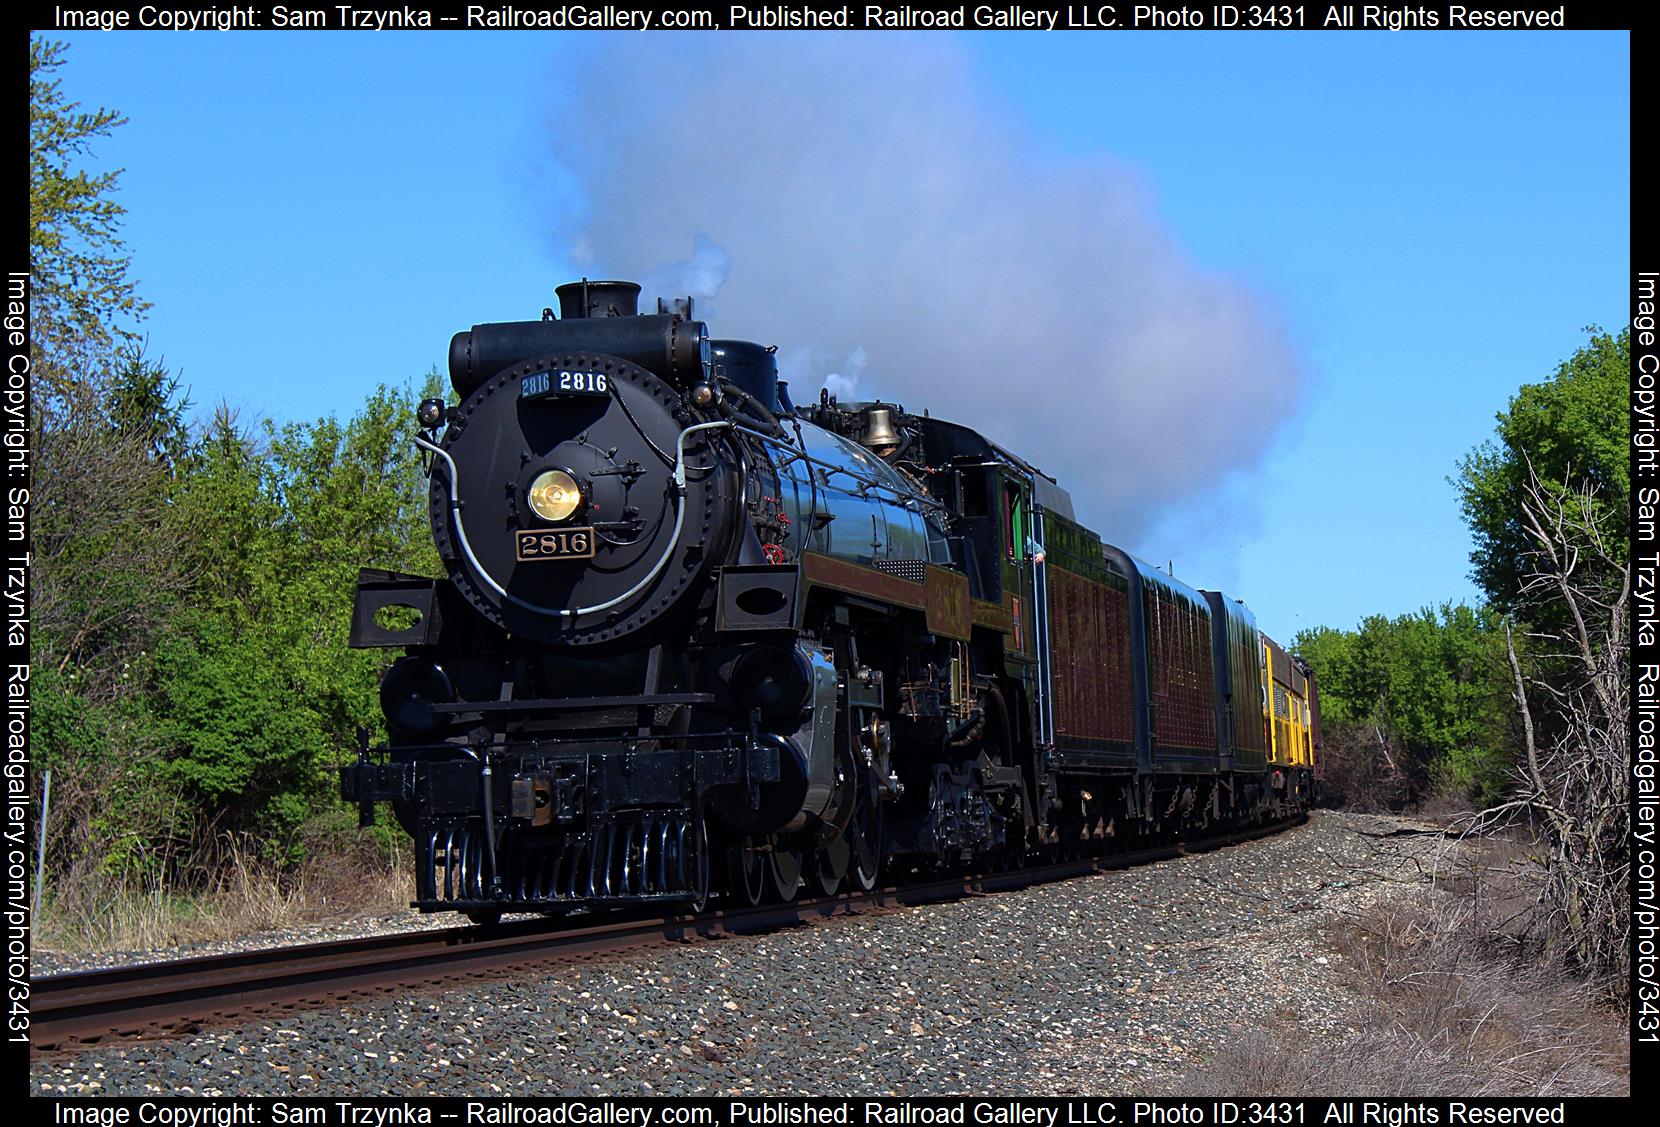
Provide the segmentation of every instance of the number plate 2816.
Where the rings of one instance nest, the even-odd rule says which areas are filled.
[[[532,399],[547,396],[563,396],[568,395],[604,397],[608,395],[609,381],[606,373],[578,370],[552,370],[532,373],[521,378],[520,399]]]
[[[515,532],[517,561],[526,562],[549,560],[592,558],[595,554],[594,532],[586,527],[560,530],[519,530]]]

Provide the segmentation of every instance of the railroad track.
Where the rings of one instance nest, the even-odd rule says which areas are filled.
[[[614,918],[576,929],[559,920],[531,919],[484,928],[463,926],[45,976],[31,981],[31,1044],[35,1051],[54,1051],[184,1034],[206,1026],[358,999],[389,991],[450,984],[463,979],[500,976],[539,964],[587,959],[658,943],[758,933],[842,915],[861,914],[1016,889],[1203,852],[1274,833],[1305,821],[1307,817],[1190,842],[1177,842],[994,873],[947,877],[902,886],[687,916]]]

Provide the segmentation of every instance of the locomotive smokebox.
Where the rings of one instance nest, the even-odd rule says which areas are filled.
[[[778,395],[778,374],[775,350],[748,341],[732,340],[711,340],[712,357],[716,375],[723,378],[752,397],[769,411],[776,414],[780,411]]]
[[[555,291],[559,301],[561,319],[576,319],[618,317],[633,317],[638,315],[638,302],[641,286],[636,283],[616,280],[598,281],[585,279],[557,286]]]

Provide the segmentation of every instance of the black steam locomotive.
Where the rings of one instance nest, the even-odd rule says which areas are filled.
[[[385,800],[415,841],[418,907],[491,919],[506,911],[562,912],[661,901],[699,911],[714,897],[738,904],[873,886],[885,867],[1001,866],[1111,838],[1148,838],[1284,815],[1310,803],[1318,771],[1318,706],[1308,670],[1260,632],[1242,603],[1190,588],[1107,544],[1075,521],[1068,494],[1033,466],[967,427],[881,403],[792,405],[770,347],[710,338],[687,298],[639,315],[637,284],[583,281],[559,287],[560,318],[478,325],[452,339],[449,368],[458,403],[422,402],[417,443],[430,457],[430,521],[447,576],[438,580],[365,568],[359,579],[351,644],[402,649],[380,689],[390,739],[342,770],[342,791],[367,821]]]

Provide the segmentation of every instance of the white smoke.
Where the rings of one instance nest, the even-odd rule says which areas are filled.
[[[824,385],[840,396],[877,397],[972,425],[1061,479],[1089,525],[1130,546],[1170,505],[1255,462],[1299,400],[1303,368],[1265,299],[1243,281],[1199,268],[1159,216],[1140,174],[1106,156],[1063,156],[1032,142],[1031,129],[979,82],[960,43],[940,38],[723,36],[590,39],[559,64],[568,81],[553,133],[554,157],[583,185],[588,210],[554,223],[561,252],[582,248],[605,275],[645,278],[648,296],[690,292],[707,299],[697,309],[716,335],[779,345],[780,370],[802,403]],[[691,243],[691,259],[656,267]]]
[[[732,267],[732,257],[725,248],[714,243],[706,234],[700,232],[693,236],[693,250],[690,258],[661,265],[638,277],[643,295],[669,297],[690,296],[701,301],[714,298],[729,277]],[[697,315],[702,316],[704,311],[698,310]]]
[[[868,362],[867,354],[862,346],[854,346],[838,370],[827,373],[824,378],[822,386],[840,400],[854,400],[860,395],[860,381]]]

